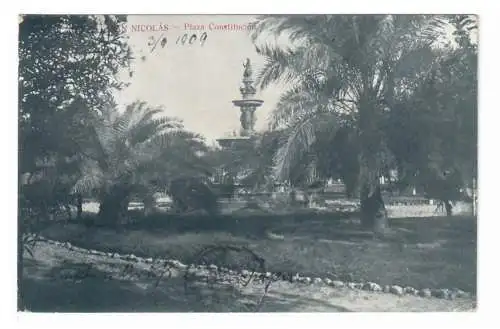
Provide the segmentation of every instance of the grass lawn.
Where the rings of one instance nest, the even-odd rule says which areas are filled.
[[[373,238],[369,233],[360,231],[357,225],[335,219],[333,214],[272,215],[221,216],[213,219],[205,216],[176,216],[158,215],[143,219],[136,224],[118,228],[89,227],[73,223],[57,223],[45,228],[42,233],[45,237],[62,241],[68,241],[77,246],[111,252],[132,253],[138,256],[172,258],[191,263],[195,255],[207,245],[226,244],[246,246],[266,260],[267,271],[299,273],[313,277],[319,276],[352,281],[372,281],[383,285],[390,284],[407,285],[417,288],[457,288],[476,294],[476,217],[448,217],[390,219],[393,233],[383,238]]]

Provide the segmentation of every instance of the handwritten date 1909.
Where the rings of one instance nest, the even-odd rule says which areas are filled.
[[[176,45],[185,46],[194,45],[198,44],[202,47],[206,41],[208,36],[206,32],[204,32],[200,35],[194,34],[184,34],[177,37],[175,43]],[[159,46],[163,49],[168,43],[168,37],[162,34],[161,36],[157,38],[152,36],[149,38],[148,45],[150,48],[151,53]]]

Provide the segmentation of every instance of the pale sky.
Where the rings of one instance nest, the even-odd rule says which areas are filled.
[[[125,105],[136,100],[145,101],[153,106],[164,106],[166,115],[181,118],[187,129],[202,134],[210,141],[230,134],[234,131],[239,132],[240,124],[239,120],[240,110],[232,104],[232,100],[241,98],[239,90],[244,69],[242,64],[248,56],[251,60],[255,77],[264,63],[264,58],[257,54],[248,34],[245,30],[211,30],[215,25],[251,23],[256,17],[243,15],[129,15],[127,26],[130,44],[137,59],[133,64],[134,76],[127,79],[132,84],[117,95],[118,104]],[[264,100],[264,104],[256,112],[256,130],[266,129],[268,122],[268,116],[284,91],[283,87],[272,85],[262,91],[258,90],[256,98]],[[197,39],[190,45],[176,44],[177,38],[186,34],[196,34],[199,39],[204,31],[208,35],[202,47]],[[148,44],[152,36],[159,42],[153,52]],[[168,39],[166,45],[162,48],[160,43],[164,36]],[[168,32],[158,30],[168,24]],[[143,31],[154,27],[157,31]],[[141,56],[146,56],[145,61],[140,60]],[[205,30],[194,30],[203,26]]]
[[[173,15],[154,16],[150,15],[134,15],[128,17],[127,29],[130,37],[129,42],[137,59],[133,66],[135,72],[130,81],[131,85],[117,95],[118,104],[125,104],[138,100],[145,101],[153,106],[161,105],[165,107],[165,115],[178,117],[183,120],[186,128],[204,135],[209,141],[229,134],[234,130],[239,131],[240,124],[239,120],[240,110],[232,105],[232,100],[241,98],[239,90],[243,73],[243,63],[247,57],[251,59],[254,77],[265,60],[257,54],[247,31],[230,31],[210,30],[210,24],[249,24],[255,17],[238,15],[225,16],[211,15],[204,16],[198,15],[181,16]],[[267,128],[267,117],[282,93],[282,88],[271,86],[257,93],[256,98],[264,100],[264,104],[256,112],[256,131]],[[175,44],[178,37],[187,32],[191,35],[195,33],[200,37],[202,32],[207,32],[207,38],[202,47],[197,40],[191,45]],[[136,24],[154,26],[158,29],[165,24],[169,27],[168,32],[132,31]],[[148,39],[153,36],[158,40],[162,35],[167,37],[167,43],[163,49],[160,42],[152,53],[148,44]],[[185,30],[185,24],[200,25],[205,27],[205,31],[193,31]],[[142,55],[146,56],[145,62],[139,59]]]

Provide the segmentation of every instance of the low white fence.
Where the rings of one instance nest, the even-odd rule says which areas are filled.
[[[437,201],[422,198],[402,197],[397,197],[393,198],[385,198],[386,206],[389,217],[394,218],[417,217],[429,217],[442,216],[447,215],[444,207],[439,205]],[[231,200],[221,200],[220,204],[224,213],[231,213],[236,212],[247,205],[249,200],[253,200],[264,208],[268,208],[272,211],[275,207],[279,213],[287,208],[286,212],[293,212],[294,207],[286,205],[287,194],[283,193],[274,193],[265,195],[246,195],[237,197]],[[359,200],[342,198],[328,199],[317,195],[309,209],[328,212],[341,210],[348,212],[354,212],[359,206]],[[455,203],[453,207],[453,215],[473,215],[473,210],[472,203],[469,203],[460,201]],[[97,213],[99,209],[99,203],[94,201],[86,201],[83,205],[83,212]],[[157,203],[162,210],[172,201],[168,198],[162,197],[157,199]],[[130,210],[144,208],[141,202],[131,202],[129,206]],[[298,194],[297,201],[304,201],[304,197]],[[279,204],[278,200],[283,201],[283,206]],[[298,206],[297,209],[306,207],[304,206]]]

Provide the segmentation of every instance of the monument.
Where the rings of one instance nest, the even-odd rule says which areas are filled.
[[[254,81],[252,77],[253,73],[251,63],[248,57],[243,65],[244,69],[242,82],[242,86],[240,87],[241,99],[232,101],[233,104],[240,109],[240,130],[239,134],[233,134],[233,136],[218,139],[217,142],[223,147],[231,147],[236,144],[249,141],[255,132],[254,130],[256,118],[255,117],[255,110],[263,104],[264,100],[255,99],[256,89],[253,85]]]

